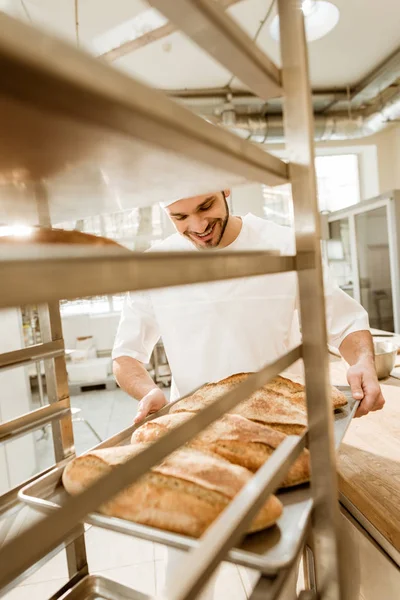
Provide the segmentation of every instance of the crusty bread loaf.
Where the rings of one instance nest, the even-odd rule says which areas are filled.
[[[272,390],[282,394],[292,402],[305,409],[306,409],[306,395],[305,386],[301,383],[297,381],[294,381],[286,377],[277,376],[263,388]],[[332,405],[335,410],[347,405],[347,400],[344,394],[334,386],[330,387]]]
[[[189,442],[189,446],[217,454],[232,463],[237,464],[252,471],[257,471],[286,437],[286,435],[267,426],[258,424],[238,415],[226,414]],[[132,443],[142,442],[146,443],[153,442],[169,431],[185,422],[193,416],[189,411],[161,416],[140,426],[132,435]],[[292,486],[309,481],[310,475],[309,454],[305,449],[290,469],[285,479],[282,483],[282,487]]]
[[[307,419],[305,411],[289,401],[286,397],[271,390],[266,391],[262,388],[234,408],[230,413],[240,415],[258,423],[269,426],[286,434],[302,435],[307,426]],[[171,409],[170,413],[189,412],[196,412],[204,408],[238,385],[235,379],[231,381],[225,380],[223,382],[204,386],[191,396],[175,404]]]
[[[253,475],[249,471],[214,455],[190,448],[182,448],[166,458],[138,481],[130,485],[116,496],[101,507],[100,511],[104,514],[194,537],[200,537]],[[111,470],[115,466],[124,462],[147,446],[147,444],[134,444],[136,445],[97,450],[78,457],[70,462],[65,468],[62,479],[65,489],[72,494],[77,494]],[[252,523],[250,532],[257,531],[273,525],[282,514],[282,505],[275,496],[270,496]]]
[[[278,376],[257,391],[247,400],[234,409],[232,413],[241,415],[247,418],[270,426],[286,434],[301,434],[307,425],[306,412],[306,397],[304,385],[284,377]],[[238,373],[216,383],[207,384],[201,388],[194,394],[171,407],[171,413],[178,413],[184,411],[196,412],[229,391],[233,389],[248,378],[251,373]],[[347,404],[347,398],[336,388],[332,387],[332,402],[334,410]]]
[[[54,228],[36,227],[31,228],[29,235],[14,235],[0,236],[0,243],[9,244],[74,244],[97,245],[105,246],[110,245],[122,248],[118,243],[111,239],[90,234],[74,230],[66,230]]]

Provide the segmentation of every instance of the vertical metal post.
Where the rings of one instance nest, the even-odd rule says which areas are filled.
[[[309,422],[309,446],[311,454],[312,488],[315,504],[313,515],[313,533],[317,590],[320,600],[338,600],[342,597],[339,567],[338,536],[339,511],[333,435],[333,421],[330,407],[327,344],[320,239],[320,225],[318,211],[314,161],[314,132],[308,69],[308,60],[303,16],[300,0],[278,0],[279,11],[283,86],[285,94],[284,114],[285,120],[285,132],[290,169],[294,207],[298,273],[305,373]]]
[[[46,385],[49,404],[70,398],[69,397],[68,380],[64,355],[44,361]],[[66,417],[52,422],[52,429],[55,458],[57,462],[75,454],[72,419],[71,414]],[[38,306],[39,320],[42,342],[48,342],[63,339],[60,310],[58,301]],[[82,534],[66,547],[66,552],[69,576],[73,578],[76,574],[87,575],[88,569],[84,531],[84,525],[79,525]],[[51,227],[51,219],[48,204],[47,191],[44,184],[39,183],[34,186],[37,205],[39,226]]]

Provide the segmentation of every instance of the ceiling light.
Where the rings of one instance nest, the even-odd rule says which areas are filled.
[[[325,0],[303,0],[301,7],[304,17],[307,42],[311,42],[320,39],[332,31],[337,24],[340,16],[339,9],[332,2]],[[276,15],[273,19],[270,26],[270,34],[274,40],[279,41],[279,15]]]

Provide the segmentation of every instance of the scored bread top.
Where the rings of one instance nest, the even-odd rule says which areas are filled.
[[[199,441],[205,445],[215,443],[221,441],[238,441],[244,444],[253,443],[260,443],[268,446],[274,449],[278,447],[286,437],[284,434],[265,425],[260,425],[242,416],[234,414],[227,414],[210,425],[206,429],[196,436],[195,440]],[[162,416],[155,419],[144,424],[132,434],[132,443],[137,442],[153,442],[168,431],[178,426],[189,419],[193,416],[191,412],[181,412]]]
[[[233,498],[251,477],[251,473],[247,469],[230,463],[226,460],[216,455],[195,449],[184,447],[173,453],[151,469],[151,471],[166,476],[176,478],[196,484],[206,489],[218,492],[229,498]],[[71,461],[63,471],[63,482],[67,491],[71,493],[77,493],[102,476],[112,468],[125,462],[149,445],[144,443],[137,443],[125,446],[94,450]]]
[[[297,406],[284,396],[271,390],[267,391],[260,389],[230,411],[233,414],[237,414],[247,418],[265,423],[292,424],[307,427],[307,420],[305,411]],[[196,412],[201,410],[211,403],[216,400],[229,390],[229,385],[225,384],[208,384],[199,390],[190,397],[186,398],[172,407],[170,413],[189,412]]]
[[[239,373],[228,377],[216,383],[206,384],[191,396],[177,403],[171,408],[170,413],[176,413],[184,411],[196,412],[229,391],[235,388],[249,377],[252,373]],[[250,398],[257,394],[260,399],[262,395],[265,400],[271,400],[276,409],[277,403],[282,402],[282,407],[288,408],[288,403],[304,412],[306,411],[306,397],[305,386],[300,383],[284,377],[278,376],[265,385],[256,392]],[[331,387],[331,398],[334,409],[347,405],[347,400],[344,394],[332,385]],[[232,412],[238,412],[235,408]],[[246,417],[250,418],[246,413]],[[293,418],[297,413],[294,413]]]

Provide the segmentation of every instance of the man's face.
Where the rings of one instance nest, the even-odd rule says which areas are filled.
[[[228,221],[229,215],[229,211],[225,196],[229,195],[229,191],[219,192],[179,200],[167,207],[167,211],[175,226],[178,232],[186,237],[199,249],[216,248],[220,243]]]

